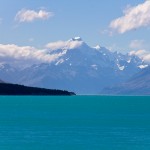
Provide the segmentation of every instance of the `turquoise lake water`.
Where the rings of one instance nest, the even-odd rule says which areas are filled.
[[[101,97],[97,96],[93,97],[92,96],[84,97],[75,96],[73,97],[0,97],[0,150],[150,150],[150,97]]]

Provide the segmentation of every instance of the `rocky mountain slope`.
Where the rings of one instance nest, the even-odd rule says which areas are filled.
[[[122,84],[117,85],[112,87],[110,87],[103,89],[101,93],[103,94],[116,95],[150,95],[150,67],[148,67],[144,69],[136,74],[130,79],[126,82]]]

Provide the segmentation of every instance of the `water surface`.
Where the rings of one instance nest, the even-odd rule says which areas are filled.
[[[74,96],[72,97],[0,97],[0,149],[3,150],[71,150],[138,150],[150,150],[150,97],[95,97],[91,96],[85,97]]]

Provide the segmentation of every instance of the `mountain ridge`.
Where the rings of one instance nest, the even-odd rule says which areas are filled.
[[[115,86],[104,88],[101,92],[101,94],[112,95],[150,95],[150,67],[148,67],[144,69],[134,75],[126,82]]]

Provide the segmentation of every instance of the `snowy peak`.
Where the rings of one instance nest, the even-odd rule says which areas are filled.
[[[70,40],[72,41],[82,41],[83,42],[82,38],[80,37],[75,37]]]
[[[66,49],[64,49],[65,53],[64,53],[53,63],[57,66],[61,65],[61,67],[68,67],[69,70],[70,66],[73,70],[73,67],[86,67],[87,70],[90,70],[91,67],[95,69],[97,71],[103,69],[101,68],[106,68],[113,69],[118,72],[123,72],[128,70],[132,72],[132,71],[140,69],[142,69],[142,67],[140,66],[146,65],[138,58],[127,54],[125,55],[117,52],[113,52],[106,48],[98,45],[95,47],[91,47],[84,42],[82,40],[80,37],[75,37],[70,40]]]
[[[125,71],[129,70],[131,71],[135,69],[143,69],[143,65],[145,67],[146,64],[139,58],[128,54],[124,54],[112,51],[107,48],[97,45],[96,47],[92,47],[87,44],[83,41],[81,37],[75,37],[65,42],[63,43],[65,44],[59,43],[57,44],[63,46],[56,49],[50,54],[59,55],[57,54],[61,55],[52,63],[56,65],[56,66],[67,67],[71,68],[76,67],[87,67],[87,71],[92,66],[94,69],[96,65],[96,70],[100,70],[102,68],[106,68],[113,69],[116,71],[122,72]],[[93,66],[94,64],[94,68]]]

